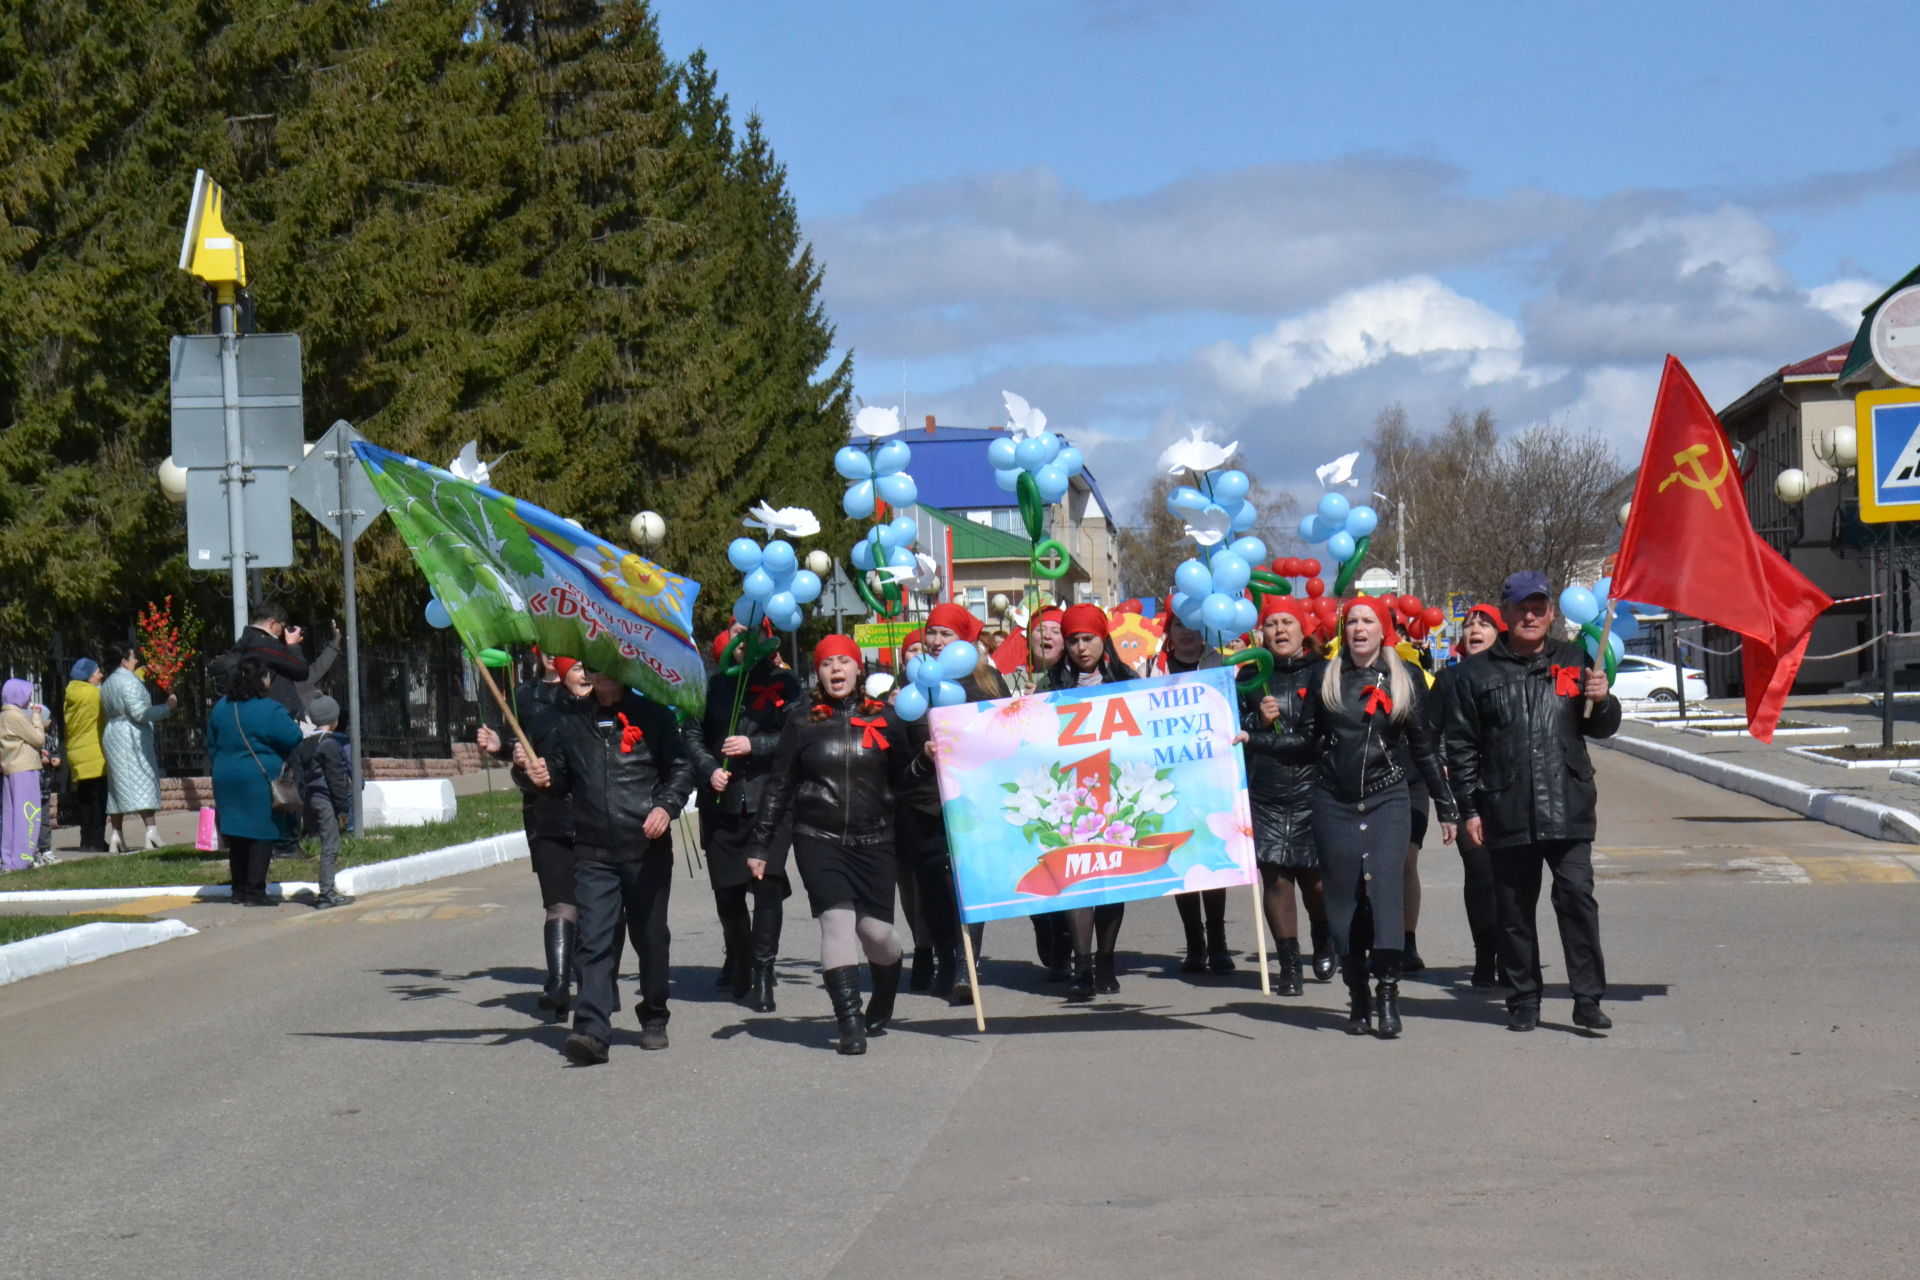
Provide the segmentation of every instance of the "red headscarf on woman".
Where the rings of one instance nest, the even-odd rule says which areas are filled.
[[[1486,603],[1477,603],[1467,610],[1466,618],[1470,618],[1476,615],[1482,616],[1488,619],[1497,631],[1504,633],[1508,630],[1508,626],[1501,611],[1494,605]]]
[[[1094,634],[1106,639],[1110,634],[1110,626],[1107,614],[1099,606],[1091,604],[1075,604],[1065,609],[1061,623],[1063,634],[1070,637],[1075,634]]]
[[[976,642],[983,627],[982,621],[967,608],[952,602],[943,602],[934,606],[929,612],[926,625],[930,627],[938,626],[952,631],[961,639],[971,643]]]
[[[1305,636],[1316,638],[1322,630],[1320,621],[1302,601],[1290,595],[1280,596],[1265,596],[1262,602],[1259,615],[1262,622],[1268,617],[1277,614],[1284,614],[1294,617],[1299,623]]]
[[[1379,621],[1383,632],[1383,646],[1389,648],[1398,645],[1400,638],[1395,626],[1393,605],[1387,599],[1363,595],[1347,600],[1341,607],[1342,633],[1347,615],[1355,606],[1363,606],[1373,613]]]
[[[903,674],[909,657],[908,650],[916,644],[924,645],[924,634],[922,629],[916,628],[905,635],[901,640],[898,651],[898,664],[895,671]]]
[[[822,639],[813,650],[813,664],[817,668],[828,658],[837,656],[850,658],[859,663],[862,658],[860,647],[850,636],[831,634]]]

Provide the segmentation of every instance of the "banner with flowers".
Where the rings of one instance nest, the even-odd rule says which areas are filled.
[[[963,919],[975,922],[1217,887],[1249,885],[1257,879],[1243,754],[1237,746],[1238,704],[1230,669],[1218,668],[1156,678],[935,708],[928,714]]]

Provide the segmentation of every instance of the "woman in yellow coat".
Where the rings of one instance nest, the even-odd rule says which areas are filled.
[[[72,817],[79,829],[79,851],[93,853],[106,851],[106,761],[101,735],[101,704],[99,687],[105,674],[92,658],[81,658],[73,664],[65,694],[63,715],[65,727],[66,751],[77,813]]]

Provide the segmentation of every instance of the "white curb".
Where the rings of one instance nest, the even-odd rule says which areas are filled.
[[[154,922],[92,923],[0,946],[0,986],[5,984],[196,933],[194,929],[175,919]]]
[[[395,888],[468,872],[528,857],[530,852],[525,831],[515,831],[392,860],[354,867],[340,872],[336,881],[339,892],[351,895]]]
[[[515,831],[396,859],[341,870],[335,881],[340,892],[351,895],[407,886],[529,857],[529,847],[524,831]],[[16,891],[0,892],[0,903],[71,902],[111,901],[160,896],[218,900],[231,899],[231,887],[225,884]],[[275,882],[268,885],[269,893],[287,900],[299,894],[318,894],[319,886],[314,882]]]
[[[1829,791],[1662,744],[1616,734],[1611,738],[1590,740],[1600,745],[1662,765],[1723,788],[1758,799],[1871,838],[1902,843],[1920,842],[1920,818],[1907,810]]]

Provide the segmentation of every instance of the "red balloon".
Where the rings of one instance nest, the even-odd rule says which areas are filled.
[[[1428,627],[1423,616],[1412,620],[1406,628],[1407,634],[1411,639],[1417,641],[1422,639],[1427,635]]]
[[[1429,629],[1440,627],[1445,622],[1445,613],[1439,606],[1430,606],[1422,612],[1422,620]]]
[[[1274,567],[1276,573],[1281,577],[1290,578],[1300,575],[1300,560],[1296,557],[1283,557],[1275,562]]]
[[[1420,614],[1423,609],[1423,604],[1418,597],[1410,594],[1406,594],[1399,597],[1398,606],[1401,612],[1409,617]]]
[[[1322,571],[1321,562],[1316,558],[1304,558],[1299,561],[1299,573],[1309,577],[1317,577]]]
[[[1326,588],[1323,580],[1317,576],[1309,578],[1305,585],[1306,594],[1313,599],[1323,597]]]

